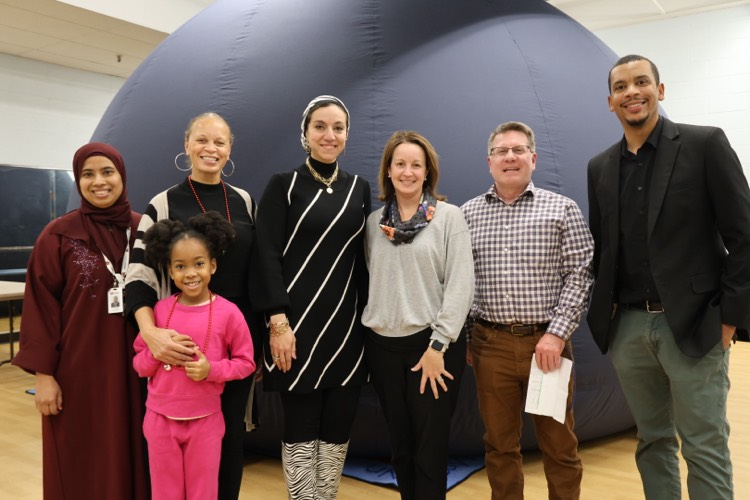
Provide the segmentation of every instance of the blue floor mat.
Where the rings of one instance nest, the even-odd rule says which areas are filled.
[[[395,475],[388,460],[371,458],[347,458],[343,471],[345,476],[378,485],[396,487],[397,483]],[[461,483],[472,474],[484,467],[484,456],[477,457],[453,457],[449,459],[447,486],[448,490]]]

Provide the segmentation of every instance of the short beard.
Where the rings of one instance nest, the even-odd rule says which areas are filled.
[[[629,126],[636,128],[639,128],[643,126],[648,122],[652,115],[648,115],[643,118],[635,120],[626,120]]]

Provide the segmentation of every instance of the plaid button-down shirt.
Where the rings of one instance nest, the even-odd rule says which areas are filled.
[[[556,193],[535,187],[531,182],[523,194],[511,204],[504,203],[497,195],[494,184],[486,193],[466,202],[461,208],[469,226],[474,256],[476,287],[471,316],[497,323],[551,323],[546,331],[567,340],[579,324],[588,302],[589,291],[593,281],[592,262],[594,243],[586,222],[580,209],[574,201]]]

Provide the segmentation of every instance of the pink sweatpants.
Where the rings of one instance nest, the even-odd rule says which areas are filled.
[[[144,434],[148,443],[148,449],[152,494],[152,500],[215,500],[218,495],[218,477],[221,449],[221,443],[225,430],[223,415],[219,412],[202,418],[189,420],[174,420],[147,409],[143,424]]]

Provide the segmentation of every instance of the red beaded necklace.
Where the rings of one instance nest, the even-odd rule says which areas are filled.
[[[203,213],[207,212],[200,199],[194,186],[190,175],[187,178],[191,190],[193,194]],[[229,209],[227,192],[226,187],[224,181],[220,179],[221,187],[222,185],[224,195],[226,212],[228,221],[231,222],[230,210]]]
[[[214,296],[212,292],[209,292],[209,314],[207,332],[202,351],[205,355],[206,353],[211,333],[213,314],[213,300]],[[173,313],[182,293],[175,294],[175,299],[171,306],[164,328],[168,330]],[[167,363],[162,366],[166,371],[170,371],[173,368],[180,369],[184,367],[179,365],[175,366]]]

